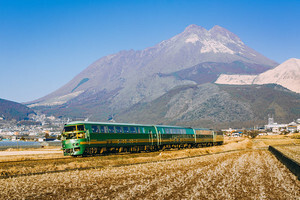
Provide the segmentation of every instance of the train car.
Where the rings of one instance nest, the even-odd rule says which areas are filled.
[[[62,147],[65,155],[79,156],[80,155],[89,155],[100,154],[106,152],[128,152],[151,151],[169,148],[180,148],[193,147],[208,146],[221,143],[222,138],[217,135],[214,131],[207,129],[195,129],[186,127],[159,125],[151,125],[120,123],[94,122],[76,121],[66,124],[62,133]]]

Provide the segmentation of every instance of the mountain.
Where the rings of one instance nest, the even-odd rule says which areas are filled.
[[[19,121],[21,120],[28,119],[28,116],[31,114],[35,114],[35,112],[31,109],[24,105],[11,101],[3,99],[0,99],[0,117],[8,120],[15,119]]]
[[[283,123],[288,123],[293,120],[299,118],[300,112],[300,95],[292,92],[276,84],[269,84],[260,86],[254,85],[236,86],[238,85],[218,85],[211,83],[205,84],[179,87],[171,90],[155,100],[148,103],[139,103],[119,114],[114,118],[118,121],[161,124],[169,124],[189,126],[202,126],[212,128],[236,127],[237,128],[250,127],[254,125],[264,125],[267,121],[267,113],[276,116],[276,119]]]
[[[255,84],[259,85],[266,84],[272,84],[272,83],[280,85],[288,89],[297,93],[300,93],[300,59],[292,58],[272,69],[271,69],[258,75],[229,75],[223,74],[217,79],[215,83],[219,84],[240,85],[244,85]]]
[[[216,26],[209,30],[196,25],[190,25],[181,33],[152,47],[139,51],[129,50],[106,56],[96,61],[75,77],[67,84],[50,94],[37,100],[28,103],[29,106],[42,111],[56,115],[63,115],[77,117],[89,117],[99,120],[105,120],[112,115],[117,115],[125,111],[138,104],[147,104],[153,102],[174,89],[189,86],[197,87],[199,85],[216,81],[219,75],[223,73],[239,73],[255,75],[271,69],[278,64],[265,57],[244,44],[239,37],[222,27]]]

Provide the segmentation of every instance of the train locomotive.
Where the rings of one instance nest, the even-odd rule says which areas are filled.
[[[71,156],[92,155],[101,154],[107,152],[129,152],[152,151],[174,148],[187,148],[208,146],[219,145],[223,144],[224,139],[221,131],[217,132],[209,129],[197,128],[193,129],[193,128],[177,126],[157,125],[147,125],[139,124],[119,123],[97,122],[75,121],[65,125],[62,134],[62,148],[65,156]]]

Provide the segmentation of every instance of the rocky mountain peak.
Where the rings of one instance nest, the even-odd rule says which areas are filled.
[[[211,29],[210,28],[209,32],[212,36],[213,37],[220,40],[224,41],[228,43],[236,43],[242,45],[243,43],[238,36],[226,29],[220,26],[216,25]]]
[[[195,24],[193,24],[189,25],[189,26],[185,28],[184,32],[188,32],[189,33],[193,32],[204,31],[204,30],[207,31],[206,29],[202,27]]]

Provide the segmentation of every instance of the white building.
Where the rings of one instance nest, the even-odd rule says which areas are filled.
[[[290,131],[291,132],[300,131],[300,119],[297,119],[296,122],[292,122],[288,124],[279,124],[274,122],[274,118],[273,117],[269,117],[268,121],[268,125],[265,125],[265,130],[270,130],[274,133],[279,133],[284,130]]]

